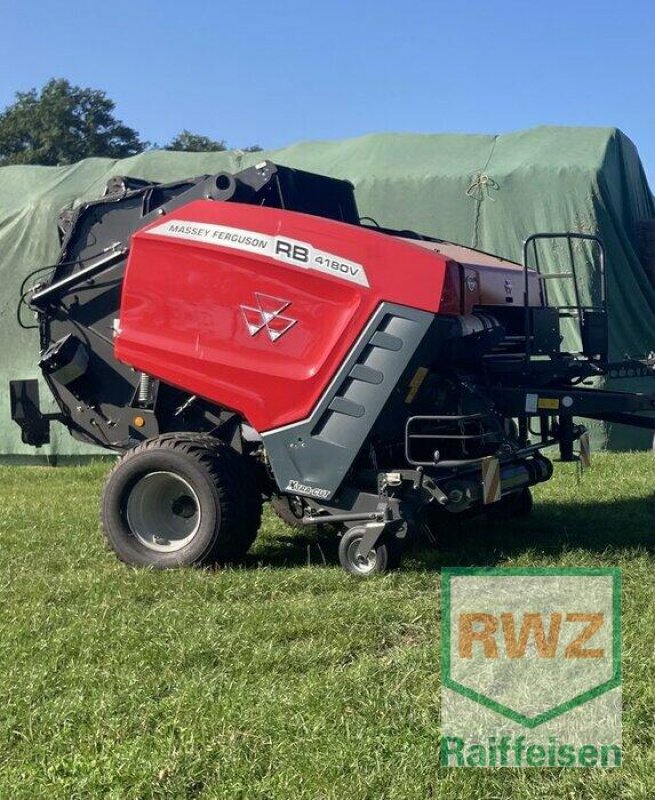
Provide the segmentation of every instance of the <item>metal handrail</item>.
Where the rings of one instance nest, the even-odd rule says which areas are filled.
[[[525,361],[529,360],[531,355],[529,293],[529,278],[528,253],[531,245],[535,256],[536,271],[543,294],[543,300],[548,306],[548,295],[546,281],[558,277],[573,278],[576,305],[567,305],[557,306],[558,310],[577,311],[580,335],[582,338],[582,310],[600,310],[607,314],[607,298],[606,253],[604,244],[599,237],[591,234],[571,231],[567,232],[537,233],[529,235],[523,243],[524,303],[524,329],[526,344]],[[589,241],[597,244],[599,251],[600,285],[600,306],[596,305],[585,306],[581,303],[579,285],[575,265],[575,257],[573,251],[573,240]],[[566,239],[569,253],[570,272],[542,275],[540,271],[538,253],[536,245],[537,240],[552,240],[554,239]]]

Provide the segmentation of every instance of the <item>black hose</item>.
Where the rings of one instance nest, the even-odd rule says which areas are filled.
[[[40,267],[32,271],[25,277],[21,283],[19,291],[19,300],[16,309],[16,319],[19,326],[25,330],[38,329],[40,325],[27,325],[22,321],[21,314],[22,307],[27,305],[25,298],[33,291],[33,286],[26,290],[26,284],[34,278],[38,274],[64,266],[69,266],[82,265],[88,261],[98,257],[98,254],[84,258],[68,261],[63,261],[53,264]]]

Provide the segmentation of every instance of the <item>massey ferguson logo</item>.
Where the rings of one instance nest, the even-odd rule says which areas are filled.
[[[240,305],[240,308],[249,333],[253,337],[265,329],[271,341],[275,342],[295,325],[297,320],[281,314],[292,304],[290,302],[277,297],[255,292],[255,306]]]

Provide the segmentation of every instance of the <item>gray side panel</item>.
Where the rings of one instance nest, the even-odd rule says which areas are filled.
[[[264,433],[262,437],[278,486],[288,492],[328,500],[338,488],[434,318],[432,313],[384,302],[375,313],[311,416],[305,421]]]

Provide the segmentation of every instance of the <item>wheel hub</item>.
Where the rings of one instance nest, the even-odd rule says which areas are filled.
[[[126,516],[129,527],[135,538],[146,547],[157,552],[174,552],[189,544],[199,529],[201,518],[200,504],[196,493],[190,484],[179,475],[172,472],[161,471],[149,473],[141,477],[133,487],[127,499],[126,508]]]
[[[374,549],[370,550],[368,554],[364,556],[358,553],[360,539],[353,539],[348,548],[348,556],[355,569],[362,574],[368,574],[374,570],[377,562],[377,555]]]
[[[196,505],[194,499],[188,495],[183,495],[174,500],[171,505],[172,513],[185,519],[191,518],[196,512]]]

